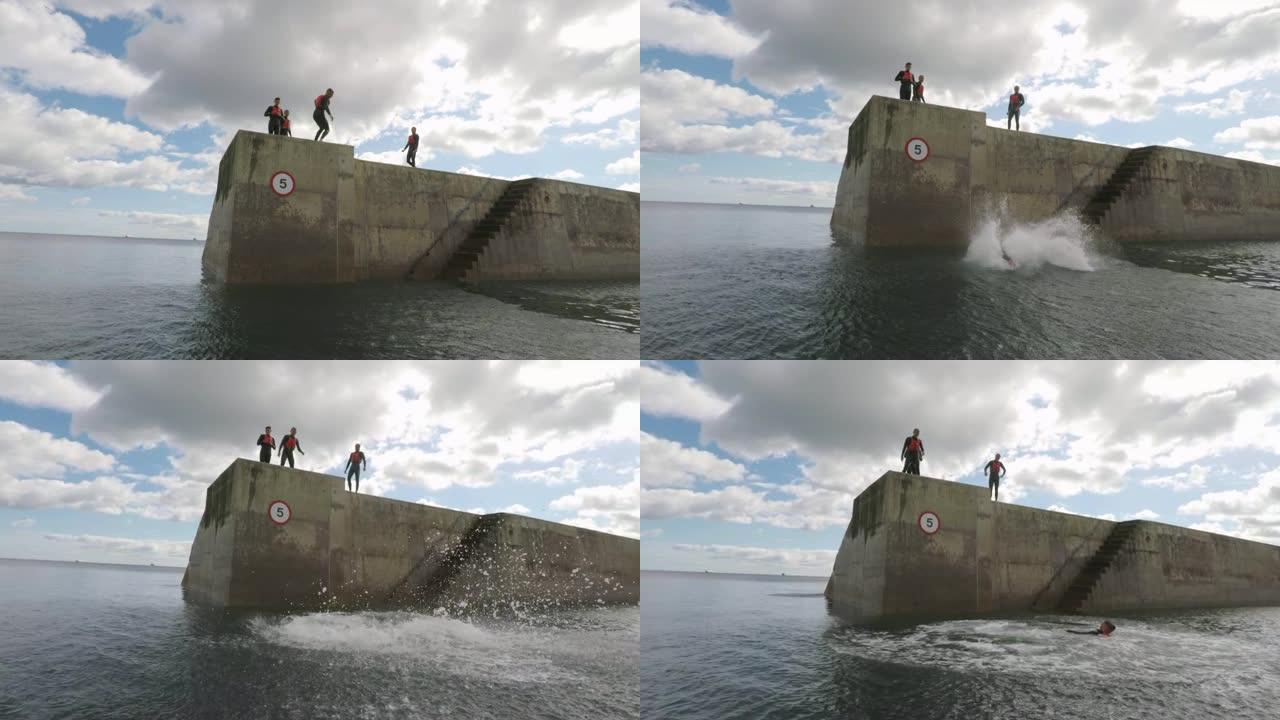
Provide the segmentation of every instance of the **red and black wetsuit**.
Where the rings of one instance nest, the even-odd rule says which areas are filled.
[[[993,459],[984,466],[984,470],[988,476],[989,491],[994,489],[995,495],[993,499],[998,499],[998,491],[1000,478],[1005,474],[1005,466],[999,460]]]
[[[329,108],[329,103],[330,99],[325,93],[316,97],[314,102],[315,106],[313,117],[319,128],[315,136],[315,140],[320,140],[328,134],[330,129],[324,113],[327,113],[332,118],[332,114]]]
[[[277,105],[273,105],[268,107],[263,116],[269,118],[268,134],[277,135],[282,134],[283,120],[283,109]]]
[[[290,118],[286,117],[282,117],[282,124],[281,135],[286,136],[292,137],[291,130],[291,123]]]
[[[266,463],[270,463],[272,453],[276,446],[274,438],[270,434],[263,433],[258,437],[257,444],[260,448],[260,461]]]
[[[924,92],[925,90],[925,85],[923,80],[915,82],[914,87],[913,102],[925,102]]]
[[[347,466],[347,483],[349,492],[352,488],[352,481],[353,475],[355,482],[355,490],[358,492],[360,470],[362,464],[367,470],[367,461],[363,452],[355,451],[349,455]]]
[[[419,142],[419,137],[415,132],[408,137],[406,145],[402,150],[408,149],[407,162],[410,166],[416,167],[416,154]]]
[[[914,84],[914,76],[910,71],[905,69],[898,72],[894,79],[895,81],[900,83],[900,99],[910,101],[912,96],[912,92]]]
[[[920,462],[924,452],[923,443],[918,437],[912,436],[908,436],[904,442],[901,457],[904,461],[904,473],[920,475]]]
[[[294,458],[293,454],[295,449],[301,451],[300,444],[295,434],[289,434],[281,441],[280,448],[280,465],[283,466],[287,460],[290,467],[294,468]]]

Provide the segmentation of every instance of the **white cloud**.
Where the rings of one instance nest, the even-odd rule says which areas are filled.
[[[773,574],[781,572],[792,574],[826,575],[830,573],[836,556],[836,550],[791,549],[711,544],[672,544],[671,549],[678,553],[690,555],[705,561],[705,565],[715,567],[722,572],[742,572],[762,574]]]
[[[1246,119],[1236,126],[1215,134],[1214,138],[1215,142],[1227,144],[1242,144],[1246,149],[1253,150],[1280,149],[1280,114],[1271,116]]]
[[[1170,147],[1181,148],[1189,148],[1194,147],[1194,143],[1186,138],[1181,137],[1177,137],[1170,140],[1166,141],[1165,145]]]
[[[93,49],[87,44],[85,32],[73,18],[56,10],[50,3],[39,0],[7,0],[0,4],[0,67],[14,70],[26,85],[42,89],[65,89],[84,94],[126,97],[142,91],[150,84],[148,78],[119,59]]]
[[[631,145],[638,141],[640,122],[633,120],[621,119],[616,128],[606,128],[591,132],[566,135],[561,141],[566,144],[578,144],[589,145],[602,149],[611,149],[625,145]]]
[[[101,395],[100,391],[87,386],[64,368],[50,363],[10,360],[0,362],[0,398],[23,406],[37,408],[48,408],[65,411],[83,410],[95,403]]]
[[[1149,509],[1143,509],[1129,515],[1134,519],[1147,520],[1155,520],[1159,518],[1159,514]]]
[[[181,231],[184,236],[202,237],[207,234],[208,216],[204,214],[184,214],[132,211],[103,211],[98,214],[105,217],[126,219],[130,224],[173,231]]]
[[[139,539],[82,534],[78,535],[47,533],[43,537],[54,542],[72,544],[85,551],[101,551],[106,553],[133,556],[141,556],[160,559],[181,560],[185,561],[189,556],[191,543],[187,541]]]
[[[1164,487],[1176,491],[1180,491],[1193,488],[1203,487],[1209,474],[1209,468],[1199,465],[1194,465],[1187,470],[1167,475],[1161,475],[1140,480],[1141,485],[1151,487]]]
[[[637,193],[641,192],[641,185],[637,182],[632,182],[619,185],[616,189],[626,192],[632,192]]]
[[[607,165],[605,172],[610,175],[634,175],[640,173],[641,164],[639,151],[637,150],[627,157],[622,158]]]
[[[117,464],[112,456],[75,441],[56,437],[46,432],[28,427],[15,421],[2,420],[0,424],[0,455],[6,459],[0,470],[0,482],[7,480],[11,482],[17,478],[29,478],[46,476],[61,477],[70,472],[103,472],[111,470]]]
[[[1175,109],[1179,113],[1201,114],[1213,118],[1222,118],[1242,113],[1245,108],[1245,104],[1251,93],[1250,91],[1233,89],[1224,97],[1218,97],[1197,103],[1186,103],[1178,105]]]
[[[23,519],[16,520],[11,523],[11,527],[18,529],[28,529],[34,527],[36,523],[35,518],[21,518]]]
[[[691,376],[660,365],[642,365],[638,372],[639,380],[639,392],[644,412],[655,415],[676,417],[699,421],[709,420],[719,416],[728,410],[731,404]]]
[[[562,521],[568,524],[631,537],[639,537],[640,508],[639,503],[639,481],[633,481],[622,485],[603,485],[578,488],[571,494],[553,500],[549,505],[551,509],[566,512],[575,512],[576,516]]]
[[[89,205],[91,202],[91,198],[87,197],[77,197],[68,202],[74,207],[83,207]]]
[[[746,477],[746,468],[741,464],[721,458],[715,454],[694,448],[688,448],[669,440],[642,433],[641,448],[641,476],[644,487],[688,487],[700,480],[715,482],[739,481]]]
[[[556,486],[577,483],[584,465],[583,461],[573,458],[567,458],[562,464],[543,469],[517,472],[512,476],[516,479],[542,483],[548,486]]]
[[[696,55],[709,55],[728,58],[738,57],[754,49],[759,45],[759,40],[751,36],[735,25],[730,19],[700,7],[693,2],[685,0],[641,0],[641,21],[643,42],[648,46],[666,47],[681,53]]]
[[[29,194],[21,187],[16,185],[0,184],[0,202],[14,201],[26,203],[34,203],[38,199]]]
[[[554,179],[569,181],[580,180],[586,176],[582,173],[572,169],[565,169],[549,176]]]
[[[834,204],[837,184],[833,181],[799,181],[746,177],[712,177],[710,183],[735,186],[748,196],[755,194],[767,195],[773,198],[782,198],[797,202],[830,206]]]
[[[679,166],[677,171],[682,174],[697,174],[701,169],[701,165],[698,163],[690,163]]]

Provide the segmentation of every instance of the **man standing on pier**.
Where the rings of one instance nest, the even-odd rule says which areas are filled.
[[[1020,109],[1026,103],[1025,98],[1020,91],[1020,87],[1015,85],[1014,91],[1009,98],[1007,124],[1007,129],[1009,129],[1011,123],[1015,129],[1020,130]]]
[[[924,449],[923,444],[919,437],[920,429],[914,429],[912,435],[907,438],[904,442],[902,450],[901,457],[904,461],[903,473],[920,475],[920,463],[923,457]]]
[[[349,455],[348,463],[346,468],[348,492],[352,490],[352,481],[353,475],[355,482],[355,492],[358,492],[359,478],[362,464],[367,470],[367,459],[360,449],[360,444],[356,443],[354,452]]]
[[[317,96],[314,102],[315,106],[313,118],[319,128],[314,139],[318,142],[328,135],[330,128],[324,114],[328,113],[328,119],[334,119],[330,107],[330,101],[334,94],[333,88],[329,88],[323,95]]]
[[[408,150],[407,159],[408,166],[416,167],[416,154],[419,142],[419,137],[416,131],[416,127],[411,127],[411,133],[408,137],[406,145],[401,151]]]
[[[275,441],[271,434],[271,426],[266,426],[264,433],[259,436],[257,443],[260,449],[259,454],[260,462],[267,463],[271,463],[271,456],[276,447]]]
[[[911,71],[912,65],[911,61],[905,64],[905,69],[898,72],[894,79],[895,81],[900,83],[900,99],[908,101],[911,101],[914,87],[914,77]]]
[[[290,429],[290,433],[281,441],[279,454],[280,456],[280,465],[282,468],[287,460],[290,467],[294,469],[294,456],[293,454],[295,449],[301,454],[305,455],[296,436],[296,427]]]
[[[996,453],[994,459],[990,461],[984,466],[984,470],[987,474],[989,483],[989,492],[993,492],[992,501],[998,501],[998,492],[1000,479],[1006,472],[1005,467],[1000,461],[1000,454]]]

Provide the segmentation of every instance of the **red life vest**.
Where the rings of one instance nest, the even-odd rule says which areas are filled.
[[[993,460],[991,463],[990,474],[998,476],[1004,468],[1003,464],[997,460]]]
[[[908,440],[907,449],[911,452],[920,452],[922,449],[922,443],[917,437],[913,437]]]
[[[286,117],[284,118],[283,119],[283,127],[286,129],[290,129],[291,124],[290,123],[290,119]]]
[[[364,458],[363,452],[356,451],[351,453],[349,457],[349,462],[354,465],[358,465]]]
[[[317,109],[321,108],[323,104],[326,96],[322,94],[317,97],[314,102]]]
[[[268,434],[263,434],[262,439],[262,445],[267,446],[274,446],[275,443],[273,438]]]
[[[291,435],[286,437],[283,441],[283,448],[290,450],[294,449],[297,445],[296,437]]]
[[[1023,103],[1023,98],[1021,93],[1015,93],[1010,96],[1009,101],[1010,107],[1014,107],[1019,108]]]
[[[270,111],[273,116],[280,117],[282,114],[282,108],[274,105],[270,107]]]

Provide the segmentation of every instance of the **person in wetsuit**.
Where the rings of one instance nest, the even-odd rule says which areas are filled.
[[[259,456],[260,462],[271,463],[271,456],[276,447],[276,443],[271,434],[271,427],[267,426],[263,434],[260,435],[257,441],[259,448]]]
[[[908,62],[905,65],[905,69],[898,72],[893,81],[900,82],[900,99],[908,101],[911,101],[914,84],[914,78],[911,71],[912,63]]]
[[[291,128],[291,122],[289,118],[289,110],[285,109],[283,113],[282,126],[280,135],[292,137]]]
[[[416,154],[419,142],[419,137],[416,131],[416,127],[411,127],[411,133],[408,137],[406,145],[401,151],[408,150],[407,158],[407,162],[411,167],[416,167]]]
[[[1106,637],[1110,637],[1112,633],[1116,630],[1116,626],[1109,620],[1104,620],[1097,629],[1086,631],[1067,630],[1068,633],[1082,635],[1090,635]]]
[[[912,435],[905,439],[900,458],[904,460],[904,464],[903,473],[920,475],[920,463],[923,457],[924,451],[923,444],[919,437],[919,429],[914,429]]]
[[[925,89],[925,76],[920,75],[914,84],[913,91],[912,102],[918,102],[925,103],[924,91]]]
[[[280,135],[283,125],[283,110],[280,106],[280,98],[276,97],[273,104],[266,109],[263,116],[269,118],[268,129],[268,133],[272,135]]]
[[[354,452],[349,455],[349,457],[346,469],[348,490],[352,491],[352,479],[354,475],[355,487],[355,491],[358,492],[360,470],[362,464],[367,470],[367,459],[360,449],[360,444],[356,443]]]
[[[314,102],[315,110],[313,114],[313,118],[318,126],[318,130],[314,139],[319,141],[328,135],[330,128],[325,116],[327,112],[329,120],[334,118],[330,109],[330,101],[334,94],[333,88],[328,88],[324,94],[316,97]]]
[[[998,501],[998,493],[1000,480],[1006,472],[1004,464],[1000,462],[1000,454],[996,453],[994,459],[988,462],[984,467],[984,472],[988,475],[989,492],[993,493],[992,498],[993,501]]]
[[[305,455],[296,436],[297,429],[293,426],[288,434],[281,440],[279,453],[280,459],[280,464],[282,468],[287,460],[290,467],[294,469],[294,456],[293,454],[295,450],[301,454]]]
[[[1026,103],[1025,98],[1021,92],[1019,86],[1015,86],[1014,91],[1009,97],[1007,126],[1009,130],[1012,123],[1014,129],[1020,130],[1020,109]]]

